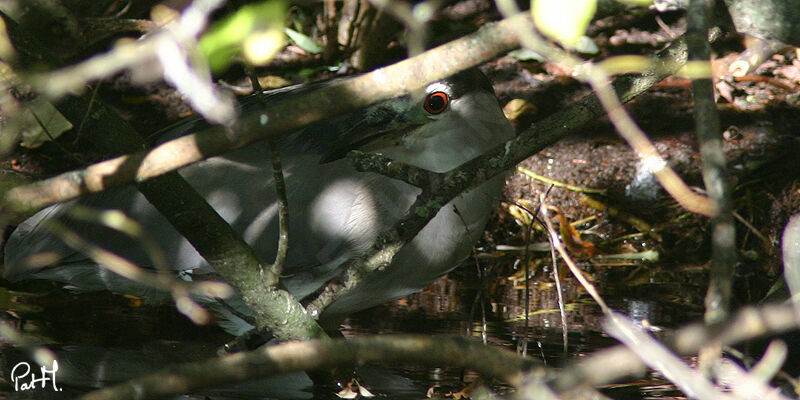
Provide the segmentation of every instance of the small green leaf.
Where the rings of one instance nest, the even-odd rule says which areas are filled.
[[[271,0],[263,2],[244,6],[233,14],[214,24],[211,28],[200,40],[200,48],[206,56],[212,69],[216,71],[223,70],[229,66],[233,57],[239,54],[244,54],[248,61],[261,64],[269,60],[283,45],[283,36],[282,32],[287,14],[285,1],[280,0]]]
[[[285,28],[284,31],[291,41],[295,43],[299,47],[309,53],[314,54],[318,54],[323,51],[323,47],[311,38],[308,36],[290,28]]]
[[[618,2],[629,6],[640,7],[646,7],[650,6],[653,2],[653,0],[615,0]]]
[[[564,46],[571,49],[578,44],[593,16],[596,10],[596,0],[535,0],[531,9],[537,28],[545,35],[559,42]]]
[[[264,65],[276,55],[283,47],[285,43],[283,32],[277,29],[272,29],[254,33],[248,36],[243,43],[243,53],[247,61],[253,65]]]

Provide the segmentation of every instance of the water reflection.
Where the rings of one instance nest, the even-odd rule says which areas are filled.
[[[14,302],[6,305],[5,320],[54,350],[58,357],[60,368],[58,378],[63,392],[14,392],[9,373],[15,364],[30,359],[30,352],[7,344],[2,346],[2,391],[10,394],[10,398],[70,398],[81,392],[154,371],[173,363],[201,360],[213,356],[220,344],[231,339],[216,327],[196,327],[174,311],[171,305],[142,306],[120,296],[99,293],[68,294],[50,285],[16,288],[27,290],[13,296]],[[562,284],[568,330],[568,344],[565,354],[556,289],[547,269],[535,273],[526,297],[524,286],[513,278],[514,271],[498,267],[484,271],[484,277],[478,277],[474,267],[461,269],[438,281],[425,291],[357,314],[346,320],[341,330],[345,337],[399,333],[418,333],[468,336],[497,345],[526,352],[531,357],[543,360],[548,366],[557,367],[614,342],[600,332],[600,310],[571,278],[564,277]],[[600,289],[611,306],[651,325],[673,326],[698,317],[700,310],[695,313],[684,305],[702,292],[702,279],[686,278],[695,285],[679,285],[665,281],[675,273],[650,267],[647,279],[631,279],[637,275],[630,270],[615,268],[595,272],[595,282],[604,282]],[[359,376],[370,390],[397,398],[421,398],[430,393],[443,394],[458,392],[475,377],[465,371],[451,368],[422,368],[372,365],[360,368]],[[302,373],[278,380],[256,382],[200,393],[228,398],[273,398],[290,399],[311,398],[310,381]],[[648,380],[618,387],[613,390],[638,391],[642,397],[647,386],[655,392],[664,390],[658,381]],[[693,286],[699,293],[690,293]]]

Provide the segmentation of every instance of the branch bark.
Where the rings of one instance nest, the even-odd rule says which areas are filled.
[[[747,307],[740,310],[729,319],[723,322],[710,324],[697,323],[685,327],[662,339],[668,347],[680,355],[696,354],[698,350],[711,344],[722,346],[733,345],[770,334],[777,334],[796,329],[800,324],[800,319],[791,304],[759,306],[759,308]],[[644,371],[645,365],[631,350],[621,344],[597,352],[581,361],[563,370],[548,382],[556,392],[563,393],[581,385],[597,386],[606,384],[628,376],[637,375]]]
[[[149,151],[142,151],[95,164],[81,171],[72,171],[51,179],[12,189],[2,197],[2,204],[9,209],[28,211],[130,182],[136,182],[143,193],[193,245],[227,282],[233,285],[254,313],[257,328],[268,331],[281,340],[318,338],[326,336],[310,315],[289,293],[276,287],[277,277],[242,239],[180,176],[173,172],[177,168],[244,145],[253,141],[292,131],[301,126],[423,87],[428,81],[439,79],[484,61],[516,46],[516,40],[512,29],[516,24],[527,23],[527,17],[521,16],[483,29],[477,33],[400,63],[341,83],[318,92],[291,98],[265,108],[263,113],[242,120],[224,135],[214,129],[174,140]],[[102,128],[96,136],[112,131],[133,131],[119,118],[109,117],[107,110],[95,104],[105,118],[94,127]],[[113,154],[139,149],[143,147],[140,140],[133,139],[124,143],[106,143]],[[74,119],[79,121],[91,104],[85,99],[72,110]]]
[[[705,299],[706,311],[705,318],[707,322],[719,322],[728,317],[734,278],[734,267],[737,257],[735,227],[732,210],[729,178],[722,143],[722,137],[719,118],[714,98],[713,80],[709,77],[692,80],[692,92],[694,99],[694,111],[695,125],[703,161],[702,173],[707,193],[713,204],[711,218],[712,246],[712,256],[709,288]],[[687,38],[690,59],[706,63],[710,73],[710,46],[707,40],[709,30],[708,17],[713,5],[709,0],[691,0],[687,15]]]
[[[518,385],[524,372],[540,368],[542,364],[532,359],[523,357],[511,351],[459,337],[401,336],[381,336],[322,341],[291,342],[273,346],[267,346],[255,351],[225,356],[198,363],[177,365],[125,383],[93,392],[81,397],[82,400],[123,399],[149,399],[190,392],[202,388],[243,381],[286,373],[359,364],[378,361],[429,366],[449,366],[474,370],[487,377],[497,378],[513,385]]]
[[[365,275],[388,265],[402,246],[410,240],[435,216],[439,209],[461,193],[513,168],[518,163],[564,137],[586,123],[604,115],[605,111],[596,96],[592,94],[580,100],[566,109],[543,120],[506,143],[450,172],[439,174],[421,172],[407,166],[389,165],[388,160],[372,155],[360,157],[356,165],[364,170],[383,173],[421,187],[423,191],[409,210],[394,226],[381,233],[372,248],[350,261],[342,279],[329,283],[307,307],[310,313],[316,314],[345,294],[355,288]],[[660,80],[678,70],[687,60],[686,42],[680,38],[659,54],[652,70],[640,76],[623,76],[615,80],[612,85],[622,101],[627,102]]]
[[[143,377],[84,395],[81,400],[128,399],[148,399],[195,391],[202,388],[217,386],[285,373],[371,362],[399,363],[429,366],[449,366],[471,369],[487,377],[498,378],[518,388],[526,385],[535,378],[558,394],[572,393],[585,387],[604,385],[628,376],[641,375],[645,369],[644,363],[627,347],[620,345],[601,350],[562,370],[556,374],[543,368],[539,362],[504,349],[484,345],[465,338],[393,335],[340,340],[292,342],[212,359],[204,362],[176,365]],[[664,340],[669,348],[681,355],[693,354],[708,344],[732,345],[768,334],[774,334],[796,329],[800,322],[792,304],[745,308],[723,323],[708,325],[697,323],[682,328]]]
[[[271,105],[261,113],[237,121],[229,131],[223,132],[212,130],[196,133],[170,141],[148,151],[142,151],[101,162],[82,170],[68,172],[50,179],[12,189],[2,199],[2,204],[9,209],[17,211],[40,209],[48,205],[133,182],[141,182],[215,155],[243,146],[254,141],[291,132],[305,125],[357,109],[379,101],[421,89],[429,82],[444,78],[462,70],[479,64],[518,46],[516,33],[518,25],[532,23],[527,15],[519,15],[494,24],[487,25],[475,33],[398,63],[327,87],[317,92],[291,97]]]
[[[243,239],[205,200],[202,196],[177,173],[173,171],[136,185],[140,191],[170,222],[226,281],[231,284],[254,312],[257,329],[270,331],[279,340],[327,338],[326,334],[293,296],[284,290],[277,289],[278,276]],[[145,143],[141,136],[123,119],[99,100],[88,95],[77,97],[67,97],[56,106],[76,126],[81,126],[88,140],[108,154],[120,154],[145,148]],[[27,37],[12,20],[7,24],[15,37],[24,39],[17,42],[24,54],[46,59],[53,58],[45,52],[45,46],[36,46],[33,38]]]

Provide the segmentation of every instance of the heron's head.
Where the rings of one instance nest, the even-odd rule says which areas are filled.
[[[335,121],[336,140],[328,141],[329,148],[324,152],[327,160],[339,158],[352,149],[378,152],[396,160],[435,172],[446,172],[476,157],[513,137],[513,130],[502,111],[489,81],[478,69],[471,69],[440,81],[429,84],[424,90],[382,102]]]

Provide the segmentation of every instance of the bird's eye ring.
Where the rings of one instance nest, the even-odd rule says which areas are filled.
[[[447,94],[441,91],[439,91],[428,94],[424,102],[424,108],[428,113],[433,114],[439,114],[446,110],[450,100]]]

